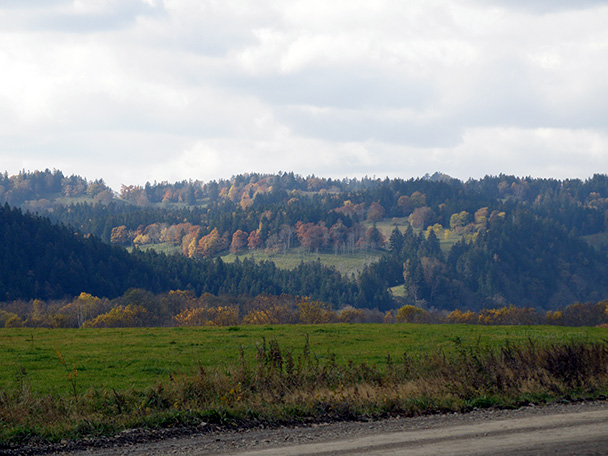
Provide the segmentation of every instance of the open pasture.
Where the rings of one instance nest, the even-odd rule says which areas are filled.
[[[296,325],[182,328],[53,329],[0,329],[0,391],[21,387],[26,382],[34,392],[45,394],[65,394],[71,392],[74,385],[80,394],[91,387],[121,390],[147,388],[176,375],[195,373],[200,367],[220,368],[238,365],[242,351],[246,360],[253,360],[262,342],[276,340],[283,351],[292,351],[294,359],[301,353],[308,337],[312,355],[322,359],[334,354],[337,363],[345,364],[349,361],[371,365],[385,366],[388,354],[395,361],[402,358],[405,351],[409,357],[423,357],[438,349],[448,354],[465,347],[478,347],[482,349],[504,345],[508,341],[512,343],[525,343],[530,340],[539,345],[571,341],[600,341],[606,337],[607,330],[603,328],[574,328],[550,326],[499,326],[380,324],[333,324],[308,326]],[[70,382],[69,375],[75,368],[78,374]]]

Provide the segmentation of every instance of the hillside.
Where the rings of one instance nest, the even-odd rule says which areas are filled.
[[[170,285],[154,274],[152,268],[130,256],[123,249],[105,244],[94,237],[76,235],[67,228],[54,225],[47,219],[25,215],[18,209],[11,209],[7,204],[0,208],[0,287],[0,299],[7,301],[15,299],[52,298],[77,295],[84,291],[100,296],[117,296],[130,287],[141,287],[157,291]]]
[[[19,209],[10,208],[7,203],[0,210],[0,301],[23,299],[53,299],[74,297],[84,292],[100,297],[115,298],[134,287],[156,293],[174,290],[189,290],[199,295],[210,293],[214,295],[241,295],[256,296],[262,294],[279,295],[286,294],[308,296],[330,302],[337,306],[346,304],[356,299],[359,290],[354,282],[342,277],[335,269],[325,267],[318,263],[301,264],[291,271],[278,270],[271,261],[260,264],[247,260],[226,264],[220,259],[192,259],[179,255],[169,256],[135,250],[131,255],[124,248],[105,244],[94,236],[76,234],[62,226],[54,225],[47,219],[22,213]]]
[[[207,183],[191,181],[124,186],[116,194],[103,183],[48,170],[41,172],[23,172],[16,176],[0,175],[0,198],[23,208],[34,209],[56,223],[62,223],[84,235],[97,236],[106,243],[135,249],[128,261],[144,257],[147,267],[164,268],[161,263],[179,264],[178,271],[206,268],[204,274],[213,275],[219,257],[242,259],[234,264],[221,263],[220,272],[232,267],[230,274],[259,274],[248,256],[267,259],[262,265],[264,279],[237,285],[223,278],[157,273],[157,283],[138,282],[134,276],[131,281],[153,291],[174,287],[191,287],[198,293],[286,293],[315,296],[332,304],[387,309],[407,303],[440,309],[471,308],[512,304],[550,310],[579,301],[600,300],[608,296],[608,287],[603,279],[608,269],[605,243],[597,242],[606,236],[608,213],[608,177],[600,174],[586,181],[521,178],[502,175],[464,182],[439,174],[418,179],[350,179],[336,180],[282,173],[274,175],[249,174]],[[304,285],[292,274],[303,273],[298,258],[320,258],[349,273],[340,276],[334,292],[327,279],[321,279],[327,289]],[[35,297],[54,287],[52,277],[39,277],[22,297]],[[151,248],[166,252],[180,252],[178,257],[139,252]],[[318,276],[330,277],[338,271],[318,266]],[[73,292],[71,288],[61,288],[47,296]],[[353,263],[353,258],[374,258],[378,261]],[[393,299],[388,289],[398,290]],[[275,268],[274,263],[290,270]]]

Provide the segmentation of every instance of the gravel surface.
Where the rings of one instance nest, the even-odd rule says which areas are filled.
[[[298,427],[260,428],[240,430],[231,430],[207,424],[195,429],[173,429],[157,431],[132,430],[123,432],[113,438],[70,442],[50,447],[25,446],[20,448],[4,449],[0,448],[0,455],[37,455],[41,454],[70,455],[105,455],[109,456],[126,455],[219,455],[248,450],[252,451],[305,443],[315,443],[375,435],[408,430],[420,430],[463,425],[511,418],[561,414],[608,409],[608,401],[565,403],[538,406],[528,406],[513,410],[488,409],[474,410],[468,413],[441,414],[409,418],[398,417],[377,421],[368,421],[324,423]]]

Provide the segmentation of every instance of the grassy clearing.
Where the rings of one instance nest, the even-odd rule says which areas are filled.
[[[385,219],[376,223],[376,226],[384,236],[387,241],[396,225],[403,233],[409,223],[408,217],[402,217],[400,218]],[[463,235],[451,232],[448,232],[448,234],[439,236],[440,246],[443,253],[447,255],[450,251],[451,247],[463,238]],[[369,230],[374,224],[370,222],[365,222],[364,224]],[[415,233],[419,234],[421,230],[419,229],[414,229]]]
[[[460,241],[464,236],[450,232],[447,236],[441,236],[439,240],[441,249],[445,256],[450,253],[449,252],[453,245]]]
[[[160,243],[158,244],[147,244],[139,246],[138,245],[138,249],[145,251],[149,250],[153,250],[159,253],[163,253],[167,255],[179,254],[183,253],[181,245],[175,245],[171,243]],[[132,252],[134,248],[132,247],[127,247],[128,252]]]
[[[357,252],[352,254],[314,253],[309,253],[300,248],[289,249],[286,253],[268,253],[264,250],[255,250],[239,256],[241,258],[253,258],[257,261],[273,261],[279,269],[294,269],[302,262],[321,261],[322,264],[335,267],[341,274],[349,276],[360,272],[364,266],[375,262],[382,256],[382,252],[378,251]],[[167,243],[150,244],[137,247],[142,250],[153,250],[167,254],[182,254],[182,247]],[[222,255],[223,261],[230,263],[235,261],[236,257],[233,253]],[[126,249],[132,251],[132,246]]]
[[[395,226],[396,226],[403,232],[409,223],[409,217],[395,217],[393,218],[387,218],[375,223],[377,229],[388,239]],[[364,224],[368,229],[372,227],[374,223],[370,222],[364,222]]]
[[[403,284],[393,287],[389,288],[390,291],[394,297],[406,297],[406,290]]]
[[[257,261],[269,260],[274,262],[278,268],[285,269],[294,269],[302,262],[321,261],[322,264],[335,267],[341,274],[349,276],[352,274],[356,274],[362,270],[364,266],[372,263],[376,261],[381,257],[382,253],[377,251],[359,252],[351,254],[315,253],[308,253],[304,249],[299,248],[295,249],[290,249],[287,253],[269,254],[262,250],[257,250],[240,256],[241,258],[246,257],[252,257]],[[233,253],[221,257],[226,262],[231,262],[235,261],[236,257]]]

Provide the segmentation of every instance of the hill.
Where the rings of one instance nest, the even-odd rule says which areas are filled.
[[[130,254],[122,247],[108,245],[91,235],[80,235],[63,226],[52,224],[48,219],[23,213],[19,209],[11,208],[6,204],[0,208],[0,299],[6,301],[20,299],[53,299],[77,296],[83,292],[101,297],[114,298],[123,294],[130,288],[138,288],[153,292],[165,292],[171,290],[190,290],[199,295],[206,293],[256,296],[265,293],[273,295],[287,294],[308,296],[333,303],[337,306],[354,300],[358,292],[356,284],[340,275],[335,269],[325,267],[318,263],[302,264],[290,271],[278,270],[272,262],[256,263],[250,259],[227,264],[220,259],[192,259],[179,255],[170,256],[137,250]]]
[[[313,176],[303,177],[291,173],[238,175],[230,179],[207,182],[191,181],[124,186],[116,194],[101,181],[89,182],[83,178],[49,170],[0,176],[0,197],[24,208],[35,208],[53,222],[71,226],[71,232],[97,236],[106,243],[135,249],[134,255],[123,257],[155,269],[156,279],[131,280],[152,291],[174,287],[187,287],[199,293],[260,293],[310,295],[339,307],[347,304],[386,310],[405,303],[442,309],[486,307],[512,304],[551,310],[577,301],[602,300],[608,295],[608,288],[604,280],[608,262],[606,244],[598,241],[606,236],[608,215],[608,177],[600,174],[584,181],[523,178],[502,175],[464,182],[439,174],[418,179],[324,179]],[[357,271],[355,276],[336,275],[337,270],[316,265],[294,268],[298,257],[329,258],[339,270]],[[379,261],[342,268],[340,261],[359,256],[379,256]],[[36,296],[55,285],[45,277],[34,280],[34,291],[26,296]],[[246,259],[230,265],[217,259],[228,254],[231,259],[254,256],[270,259],[259,264]],[[323,287],[307,285],[315,281],[298,279],[297,275],[316,274]],[[139,252],[149,248],[182,253],[178,256]],[[291,268],[284,271],[274,263]],[[399,290],[393,297],[388,290]],[[331,287],[329,277],[338,285]],[[167,266],[173,273],[162,272]]]
[[[7,204],[0,208],[0,291],[0,299],[5,300],[43,298],[56,298],[77,295],[84,291],[101,296],[117,296],[130,287],[142,287],[157,291],[169,285],[155,275],[151,267],[132,257],[123,249],[103,243],[93,236],[83,236],[75,234],[66,227],[54,225],[47,219],[24,214],[18,209],[11,209]]]

